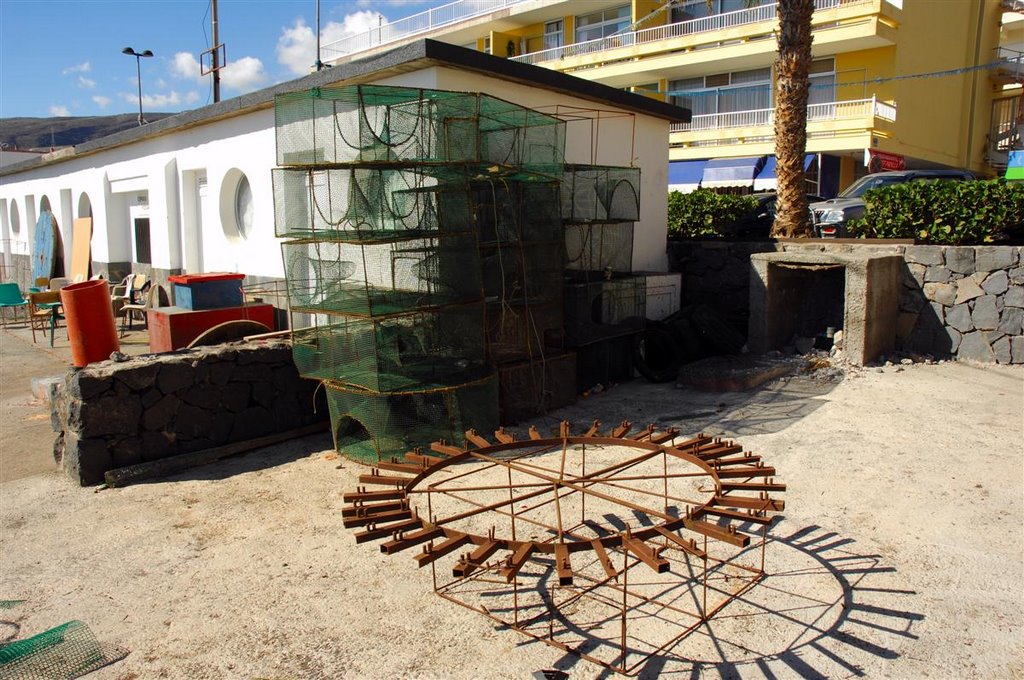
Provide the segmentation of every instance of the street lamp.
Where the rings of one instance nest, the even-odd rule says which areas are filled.
[[[123,54],[134,56],[136,57],[137,65],[138,96],[139,102],[139,109],[138,122],[140,126],[144,125],[147,121],[143,118],[141,83],[141,76],[140,57],[153,57],[154,55],[152,51],[148,49],[140,53],[129,47],[125,47],[122,51]]]

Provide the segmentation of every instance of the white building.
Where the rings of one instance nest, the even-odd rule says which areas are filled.
[[[71,261],[73,219],[92,216],[91,270],[115,281],[129,271],[149,273],[156,282],[166,283],[166,276],[184,272],[237,271],[256,281],[280,279],[284,277],[279,241],[275,236],[271,170],[276,164],[274,98],[279,93],[360,83],[407,86],[470,92],[482,92],[566,119],[566,162],[640,167],[641,174],[641,218],[635,227],[633,271],[665,270],[666,194],[670,123],[688,120],[688,111],[655,100],[553,71],[426,39],[361,61],[338,66],[289,82],[36,158],[0,168],[0,223],[5,263],[28,253],[39,213],[50,209],[59,227],[64,262]]]

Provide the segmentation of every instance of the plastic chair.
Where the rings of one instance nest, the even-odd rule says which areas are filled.
[[[161,307],[167,305],[167,296],[162,286],[155,284],[150,286],[146,294],[146,298],[144,304],[125,304],[122,308],[123,313],[121,322],[120,335],[124,336],[126,329],[132,328],[133,324],[133,318],[136,313],[140,315],[144,324],[144,327],[148,329],[148,317],[147,310]]]
[[[58,291],[62,288],[66,286],[71,284],[71,279],[64,277],[54,277],[49,280],[48,287],[49,291]]]
[[[50,279],[47,277],[37,277],[34,282],[36,288],[42,290],[46,290],[49,284]]]
[[[45,337],[47,323],[49,326],[51,348],[54,343],[54,332],[58,321],[62,318],[60,314],[61,300],[59,289],[42,292],[33,292],[29,294],[29,318],[34,342],[36,342],[36,329],[42,330]]]
[[[28,319],[28,307],[29,303],[23,296],[17,283],[11,282],[0,283],[0,324],[5,329],[7,325],[7,318],[4,313],[4,309],[9,308],[13,309],[13,319],[17,321],[17,314],[19,309],[25,310],[26,322]]]

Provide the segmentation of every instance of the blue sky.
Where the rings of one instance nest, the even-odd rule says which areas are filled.
[[[200,53],[209,47],[211,24],[209,0],[0,0],[0,117],[87,116],[138,112],[135,58],[121,53],[123,47],[153,51],[154,58],[141,59],[144,111],[178,112],[212,103],[211,78],[198,75]],[[221,97],[225,99],[303,75],[315,60],[316,0],[218,0],[219,38],[226,46],[228,65],[222,73]],[[376,26],[380,15],[393,20],[442,4],[444,0],[321,0],[322,43]]]

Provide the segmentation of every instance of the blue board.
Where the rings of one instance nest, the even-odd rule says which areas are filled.
[[[40,214],[36,224],[32,252],[32,274],[33,280],[40,278],[52,278],[55,264],[55,251],[57,240],[57,225],[51,212],[45,211]]]

